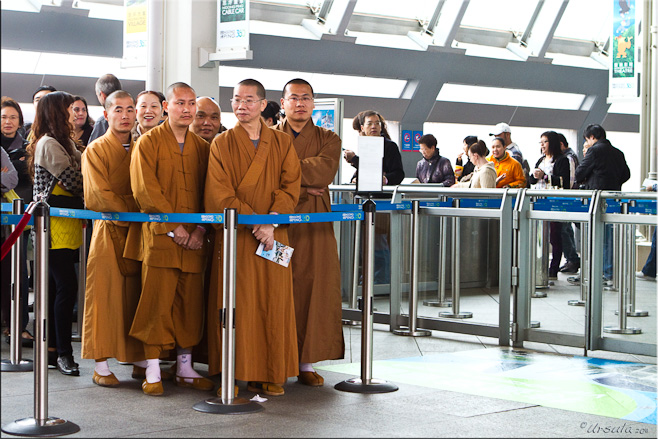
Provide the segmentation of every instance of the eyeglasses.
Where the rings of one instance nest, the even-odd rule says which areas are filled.
[[[246,105],[244,106],[250,107],[263,100],[264,99],[259,99],[255,100],[251,99],[237,99],[234,98],[230,99],[230,100],[233,106],[238,106],[241,104]]]
[[[306,96],[299,97],[295,96],[292,96],[288,98],[283,98],[286,100],[296,105],[297,104],[301,102],[301,103],[306,105],[307,104],[311,103],[314,99],[312,97]]]

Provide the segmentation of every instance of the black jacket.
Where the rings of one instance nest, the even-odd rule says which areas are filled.
[[[443,186],[448,187],[452,186],[455,182],[454,171],[451,165],[450,160],[444,157],[440,156],[438,150],[435,150],[434,155],[428,160],[423,157],[417,164],[416,171],[416,178],[422,183],[441,183]]]
[[[400,152],[396,143],[388,139],[384,138],[383,172],[388,182],[387,185],[397,185],[401,183],[405,176]],[[358,169],[359,160],[359,156],[354,156],[350,164],[354,167]],[[353,179],[355,179],[358,173],[354,173]]]
[[[630,170],[626,162],[623,152],[616,148],[606,139],[601,139],[589,148],[584,158],[577,168],[575,176],[577,183],[584,184],[584,189],[593,190],[597,189],[601,190],[620,191],[622,184],[630,178]]]
[[[554,163],[552,172],[549,177],[552,185],[561,188],[569,188],[570,184],[570,165],[567,155],[561,154],[553,157]],[[534,176],[531,169],[529,177],[530,184],[536,184],[538,180]],[[540,164],[545,158],[543,155],[536,163],[535,168],[538,168]]]
[[[15,189],[15,191],[24,201],[26,205],[30,203],[33,197],[32,192],[32,179],[27,166],[27,153],[26,149],[27,143],[23,138],[20,133],[17,132],[14,138],[12,139],[2,135],[2,146],[9,156],[11,161],[18,173],[19,177],[19,182]]]

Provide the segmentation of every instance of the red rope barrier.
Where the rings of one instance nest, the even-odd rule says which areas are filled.
[[[0,260],[4,260],[5,256],[8,254],[22,232],[31,218],[32,214],[26,212],[21,219],[17,225],[15,229],[6,240],[2,243],[1,252],[1,256]]]

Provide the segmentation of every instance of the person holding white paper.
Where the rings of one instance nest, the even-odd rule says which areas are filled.
[[[373,110],[367,110],[359,113],[354,119],[353,128],[359,131],[361,136],[384,137],[383,175],[382,180],[383,185],[397,185],[401,183],[405,175],[400,152],[397,144],[391,140],[387,132],[384,118],[377,112]],[[389,243],[390,216],[386,214],[376,214],[375,247],[375,283],[386,284],[390,282],[390,258]],[[345,160],[355,168],[359,169],[359,158],[352,150],[345,150],[344,155]],[[390,198],[387,193],[375,197],[378,198]],[[356,172],[352,180],[356,182],[357,174]]]

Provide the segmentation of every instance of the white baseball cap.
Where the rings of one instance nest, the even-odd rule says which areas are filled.
[[[495,126],[493,130],[490,134],[490,136],[496,136],[504,132],[511,133],[511,129],[509,125],[506,123],[502,122],[495,125]]]

